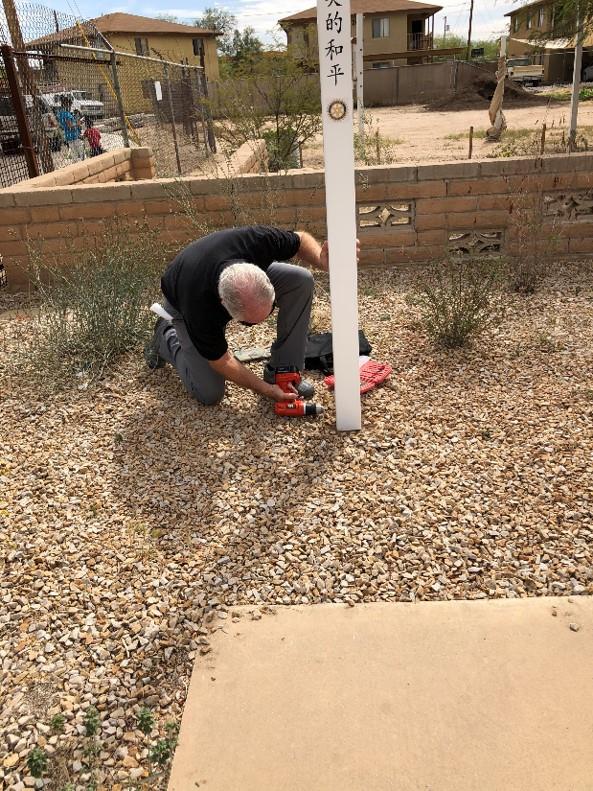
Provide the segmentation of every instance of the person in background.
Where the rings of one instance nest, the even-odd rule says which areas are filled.
[[[64,132],[65,141],[71,154],[73,160],[77,161],[84,158],[84,144],[81,135],[80,121],[70,112],[72,104],[71,98],[63,94],[60,98],[60,108],[57,113],[57,119]]]
[[[101,134],[99,130],[94,127],[92,118],[86,115],[85,120],[85,124],[86,128],[83,134],[83,136],[88,142],[90,149],[90,156],[93,157],[105,152],[101,144]]]

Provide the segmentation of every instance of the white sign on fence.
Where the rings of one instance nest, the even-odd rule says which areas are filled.
[[[353,114],[353,86],[350,0],[317,0],[317,17],[323,125],[327,221],[332,315],[333,349],[337,429],[341,431],[358,430],[361,426],[357,287],[356,235],[357,231],[354,163]]]
[[[162,89],[160,81],[155,81],[154,83],[156,98],[157,101],[162,101]]]

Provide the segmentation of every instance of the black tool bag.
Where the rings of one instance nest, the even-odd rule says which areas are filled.
[[[308,335],[305,353],[305,369],[310,370],[319,370],[326,375],[333,374],[333,357],[332,332]],[[372,348],[363,331],[359,329],[359,355],[364,356],[370,355]]]

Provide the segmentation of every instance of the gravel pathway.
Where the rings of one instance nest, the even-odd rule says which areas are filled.
[[[147,755],[169,722],[179,722],[193,658],[209,650],[208,633],[233,618],[232,606],[252,603],[255,618],[270,604],[501,597],[593,593],[593,287],[584,267],[568,266],[533,298],[512,297],[506,323],[468,351],[438,352],[430,347],[405,301],[406,276],[394,272],[361,275],[361,318],[377,359],[394,364],[392,382],[364,397],[364,430],[356,434],[335,434],[331,396],[320,383],[319,400],[329,409],[320,420],[277,420],[269,403],[231,386],[220,408],[203,408],[188,399],[170,368],[147,373],[136,356],[123,361],[100,385],[45,398],[8,370],[7,359],[27,325],[26,319],[0,318],[0,788],[90,788],[163,788],[165,781]],[[44,781],[35,781],[25,763],[34,744],[50,754]],[[100,713],[96,755],[90,757],[83,719],[93,705]],[[270,341],[269,329],[260,327],[234,333],[236,346]],[[152,708],[155,724],[151,737],[136,729],[139,706]],[[56,714],[64,717],[62,733],[49,726]]]

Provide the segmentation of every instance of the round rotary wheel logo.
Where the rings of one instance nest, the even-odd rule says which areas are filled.
[[[329,115],[333,120],[338,121],[342,120],[346,117],[347,113],[347,107],[344,101],[340,100],[335,100],[330,104],[328,109]]]

